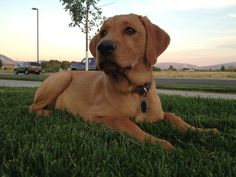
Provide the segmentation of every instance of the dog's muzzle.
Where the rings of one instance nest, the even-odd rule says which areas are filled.
[[[114,62],[109,60],[110,59],[101,59],[103,60],[99,62],[99,68],[105,72],[106,74],[110,74],[120,71],[121,68],[120,67],[117,63]]]
[[[104,71],[107,74],[111,74],[120,70],[120,69],[119,65],[115,62],[113,58],[114,56],[112,55],[115,50],[117,47],[117,46],[113,41],[109,40],[106,40],[102,41],[98,44],[97,49],[99,53],[100,57],[100,60],[98,64],[100,69]]]
[[[110,55],[114,52],[117,47],[117,46],[113,41],[109,40],[105,40],[100,43],[99,44],[97,47],[97,49],[99,52],[101,56],[106,56]]]
[[[117,79],[118,78],[121,76],[125,76],[126,71],[130,70],[131,68],[132,67],[127,67],[123,68],[115,61],[114,56],[114,51],[115,51],[117,47],[116,43],[110,40],[104,40],[98,44],[97,49],[99,53],[100,57],[99,58],[99,64],[98,62],[99,69],[103,70],[106,74],[112,76],[112,77]]]

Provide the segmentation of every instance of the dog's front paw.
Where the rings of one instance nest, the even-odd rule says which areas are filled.
[[[159,140],[159,141],[162,146],[167,152],[172,152],[170,151],[174,150],[174,146],[169,142],[165,140]]]
[[[43,116],[47,117],[51,115],[52,111],[51,110],[47,110],[43,109],[44,110],[37,110],[36,113],[38,116]]]
[[[205,133],[211,133],[218,134],[221,132],[216,128],[197,128],[197,131]]]
[[[215,134],[219,134],[221,132],[216,128],[208,128],[210,129],[206,129],[206,132],[214,133]]]

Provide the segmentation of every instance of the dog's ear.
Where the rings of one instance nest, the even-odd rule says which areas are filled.
[[[149,19],[146,17],[141,17],[141,20],[146,30],[146,52],[146,60],[147,60],[149,64],[153,65],[156,63],[157,59],[157,57],[163,53],[169,44],[170,42],[170,38],[168,34],[166,32],[156,25],[151,23]]]
[[[96,34],[92,39],[90,42],[89,47],[89,49],[91,53],[94,57],[95,59],[96,57],[96,48],[98,41],[98,34]]]

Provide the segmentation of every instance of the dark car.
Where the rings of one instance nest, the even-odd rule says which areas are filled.
[[[42,70],[42,67],[40,63],[36,62],[24,62],[19,64],[14,68],[14,72],[17,76],[18,73],[23,73],[27,75],[30,73],[40,74]]]
[[[86,58],[84,58],[81,62],[73,63],[69,66],[70,70],[85,70],[86,60]],[[95,58],[88,58],[88,69],[91,70],[97,70],[96,62]]]

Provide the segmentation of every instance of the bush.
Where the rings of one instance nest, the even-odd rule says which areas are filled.
[[[153,66],[152,69],[154,71],[161,71],[161,68]]]

